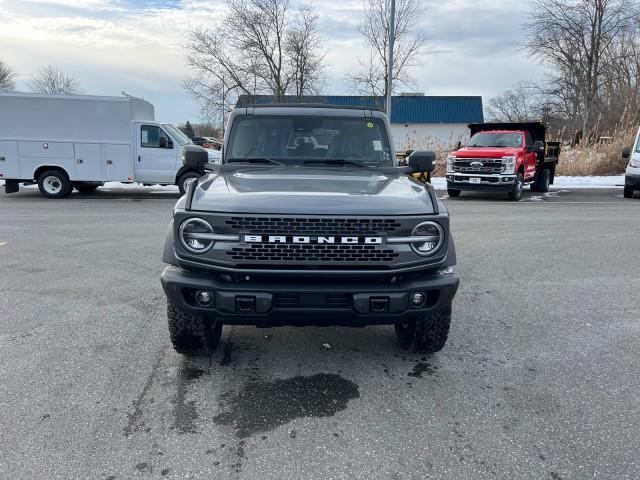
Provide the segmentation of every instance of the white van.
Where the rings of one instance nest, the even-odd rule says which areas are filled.
[[[5,192],[10,193],[18,191],[20,183],[37,183],[41,193],[47,198],[64,198],[75,188],[82,193],[92,191],[107,181],[136,182],[147,184],[177,185],[183,193],[188,184],[203,173],[185,168],[182,163],[182,147],[192,142],[173,125],[154,122],[154,106],[145,100],[129,96],[113,97],[74,95],[49,95],[18,93],[0,93],[0,179],[5,180]]]
[[[640,129],[639,129],[635,139],[634,145],[632,149],[626,148],[624,149],[622,154],[623,158],[628,158],[629,160],[625,173],[624,194],[624,198],[632,198],[633,196],[634,190],[640,190]]]

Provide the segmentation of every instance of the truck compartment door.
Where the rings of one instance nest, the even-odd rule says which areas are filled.
[[[0,179],[20,179],[20,166],[18,152],[18,141],[0,141]]]
[[[133,165],[132,158],[131,145],[127,144],[103,144],[104,153],[103,158],[103,177],[105,181],[113,181],[130,182],[134,181]]]
[[[36,169],[41,166],[58,166],[65,170],[71,180],[75,180],[76,166],[75,160],[74,147],[73,143],[40,141],[18,141],[18,148],[20,159],[20,171],[22,179],[28,179],[32,178]]]
[[[74,145],[76,162],[76,180],[83,181],[103,181],[101,163],[101,148],[100,144],[77,143]]]

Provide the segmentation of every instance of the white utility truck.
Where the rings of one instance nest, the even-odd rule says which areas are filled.
[[[190,182],[204,173],[184,166],[182,162],[182,147],[192,142],[173,125],[154,122],[154,106],[145,100],[129,96],[115,97],[76,95],[50,95],[19,93],[0,93],[0,180],[4,180],[6,193],[17,192],[20,184],[37,183],[41,193],[47,198],[63,198],[70,194],[73,188],[83,193],[93,191],[107,181],[150,184],[177,185],[183,193]]]

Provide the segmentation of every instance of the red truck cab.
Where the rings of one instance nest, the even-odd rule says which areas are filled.
[[[545,142],[546,127],[543,123],[530,123],[502,123],[470,124],[471,137],[465,146],[449,154],[447,161],[447,170],[446,175],[448,192],[451,197],[458,197],[462,190],[502,192],[507,193],[509,199],[516,201],[520,200],[525,184],[530,184],[532,191],[546,192],[553,181],[559,153],[559,142]]]

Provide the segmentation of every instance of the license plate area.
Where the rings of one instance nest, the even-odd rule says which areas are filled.
[[[481,182],[481,178],[475,177],[470,177],[469,179],[469,183],[474,184],[480,184]]]

